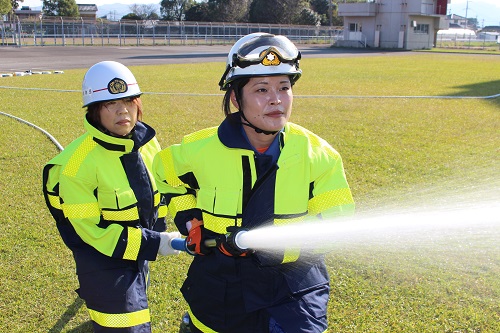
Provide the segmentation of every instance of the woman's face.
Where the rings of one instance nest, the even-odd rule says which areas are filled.
[[[100,110],[100,120],[102,125],[112,134],[116,136],[125,136],[129,134],[136,125],[138,113],[138,106],[133,98],[122,98],[124,99],[115,100],[102,103]]]
[[[290,117],[292,109],[293,96],[291,83],[288,76],[284,75],[280,76],[252,77],[242,90],[242,109],[247,120],[257,127],[267,131],[278,131],[282,129],[288,121]]]

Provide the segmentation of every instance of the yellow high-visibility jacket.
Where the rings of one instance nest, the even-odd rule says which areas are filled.
[[[239,226],[251,229],[266,225],[277,225],[353,214],[354,202],[345,176],[341,157],[326,141],[299,125],[288,123],[279,135],[278,159],[274,161],[269,155],[256,153],[243,135],[238,113],[234,113],[223,121],[219,127],[205,129],[185,136],[180,144],[173,145],[163,150],[154,158],[153,171],[160,193],[165,194],[169,212],[181,233],[187,234],[186,222],[194,218],[203,221],[206,234],[208,238],[225,234],[228,226]],[[329,281],[327,270],[321,255],[293,248],[271,253],[256,252],[247,257],[229,257],[214,249],[212,254],[194,257],[181,290],[190,307],[189,313],[196,326],[206,332],[244,331],[242,325],[252,331],[252,320],[242,324],[242,314],[273,306],[274,311],[288,311],[278,306],[283,302],[290,302],[290,295],[309,295],[313,301],[306,304],[311,317],[326,315],[326,302],[328,297]],[[291,316],[287,327],[294,327],[290,332],[297,331],[301,315]],[[310,332],[324,331],[320,325]],[[323,297],[314,297],[318,292]]]
[[[90,251],[95,250],[108,257],[129,260],[156,260],[160,238],[158,231],[165,231],[166,206],[158,213],[160,205],[160,196],[150,170],[154,156],[160,149],[154,130],[146,124],[138,122],[132,138],[118,138],[107,135],[95,128],[85,119],[86,133],[71,143],[59,154],[46,164],[43,174],[43,190],[47,205],[56,221],[61,235],[66,245],[71,249],[81,251],[86,248]],[[79,272],[95,269],[91,263],[76,263]]]
[[[210,128],[185,136],[181,144],[172,145],[159,153],[154,162],[155,178],[160,191],[166,194],[169,212],[173,216],[180,231],[185,234],[185,222],[195,217],[204,221],[204,227],[216,233],[224,234],[228,226],[253,227],[264,224],[282,224],[300,221],[309,216],[327,218],[351,214],[354,209],[354,202],[345,175],[340,155],[325,141],[311,132],[296,124],[288,123],[280,135],[281,152],[275,166],[267,170],[267,175],[258,175],[258,156],[239,132],[230,125],[230,121],[226,120],[220,127]]]

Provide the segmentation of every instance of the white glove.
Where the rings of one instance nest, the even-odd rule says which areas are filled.
[[[171,240],[175,238],[179,238],[182,237],[181,233],[179,232],[161,232],[160,235],[160,244],[158,252],[158,254],[165,256],[170,255],[177,255],[181,252],[178,250],[176,250],[171,247]]]

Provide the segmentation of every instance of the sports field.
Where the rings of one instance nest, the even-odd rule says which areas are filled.
[[[400,210],[416,212],[452,210],[457,208],[498,206],[500,199],[500,57],[496,55],[450,54],[416,52],[393,53],[347,54],[340,56],[304,56],[301,65],[303,75],[294,88],[294,109],[291,120],[313,131],[331,143],[342,155],[359,214],[388,214]],[[412,241],[395,238],[390,242],[374,242],[344,245],[324,244],[332,249],[327,256],[332,288],[329,310],[330,332],[405,332],[500,333],[500,220],[486,228],[482,222],[486,217],[479,212],[465,232],[447,237],[422,237],[423,232],[416,230]],[[64,246],[43,200],[40,176],[44,165],[59,150],[43,133],[10,117],[0,115],[0,185],[3,196],[0,207],[0,332],[88,332],[90,328],[85,306],[74,291],[78,286],[70,251]],[[178,142],[184,134],[220,123],[223,117],[221,106],[222,95],[217,84],[224,69],[224,50],[217,50],[209,62],[170,63],[166,60],[130,64],[143,92],[144,121],[153,126],[163,147]],[[0,111],[23,119],[46,130],[64,147],[83,132],[83,115],[80,88],[87,65],[59,67],[66,62],[53,56],[51,69],[63,70],[64,74],[49,74],[0,78]],[[179,291],[191,258],[183,254],[175,258],[163,258],[152,264],[152,281],[149,293],[153,332],[177,332],[180,319],[186,307]],[[117,60],[118,54],[107,54],[98,60]]]

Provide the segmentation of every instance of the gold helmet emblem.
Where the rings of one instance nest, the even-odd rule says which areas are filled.
[[[112,94],[117,94],[126,92],[128,90],[128,86],[126,82],[123,79],[115,78],[108,83],[108,91]]]
[[[279,58],[275,52],[271,51],[262,59],[262,65],[267,66],[277,66],[281,64],[281,62]],[[262,52],[261,55],[262,57]]]

